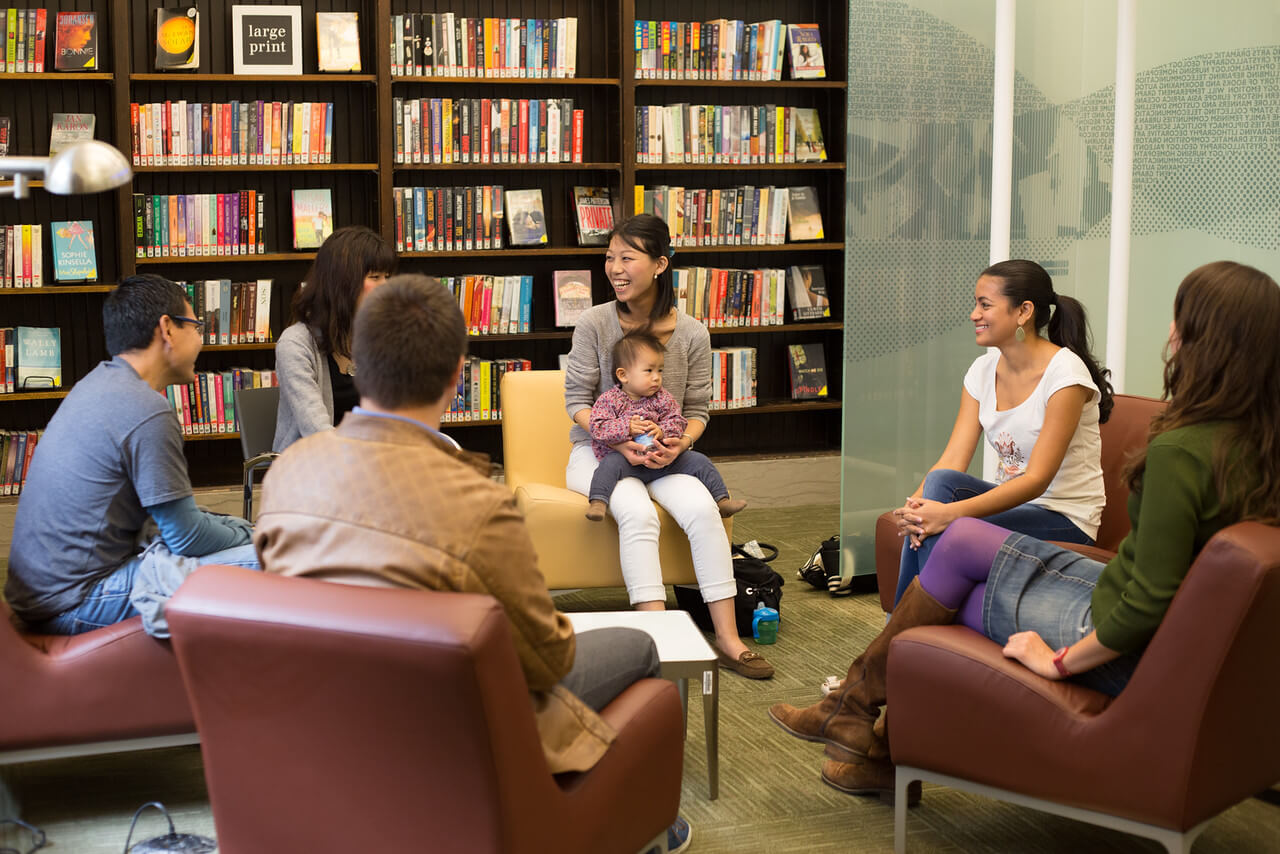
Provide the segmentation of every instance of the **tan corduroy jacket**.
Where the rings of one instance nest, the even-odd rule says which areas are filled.
[[[349,413],[337,429],[313,434],[296,442],[273,463],[266,478],[254,539],[264,569],[281,574],[386,586],[489,594],[504,607],[533,702],[544,752],[551,772],[589,770],[606,751],[616,733],[592,710],[559,684],[574,663],[575,639],[570,621],[553,606],[530,539],[510,492],[488,478],[488,457],[457,450],[413,421]]]

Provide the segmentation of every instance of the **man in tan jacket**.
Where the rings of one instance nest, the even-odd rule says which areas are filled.
[[[604,753],[616,734],[596,713],[636,679],[658,674],[659,660],[649,635],[630,629],[606,629],[575,635],[570,622],[552,603],[527,531],[510,492],[490,479],[487,456],[466,452],[437,428],[453,397],[465,356],[466,328],[455,300],[438,282],[421,275],[396,277],[364,297],[354,323],[353,352],[360,403],[336,428],[300,439],[274,462],[266,478],[254,541],[266,571],[358,584],[479,593],[495,596],[505,610],[535,709],[544,752],[552,773],[590,769]]]

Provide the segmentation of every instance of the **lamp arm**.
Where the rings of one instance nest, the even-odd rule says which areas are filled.
[[[24,198],[28,196],[30,177],[44,178],[50,159],[50,157],[22,156],[5,156],[0,158],[0,176],[13,175],[13,184],[8,187],[0,187],[0,196],[10,195],[16,198]]]

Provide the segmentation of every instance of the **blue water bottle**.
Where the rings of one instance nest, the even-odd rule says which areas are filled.
[[[767,607],[761,604],[755,609],[752,622],[752,630],[754,638],[759,644],[772,644],[776,642],[777,633],[779,625],[779,612],[775,609]]]

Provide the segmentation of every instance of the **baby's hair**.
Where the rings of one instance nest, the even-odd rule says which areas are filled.
[[[617,372],[619,368],[629,368],[640,356],[643,351],[648,350],[660,355],[665,353],[665,347],[653,334],[644,330],[637,330],[625,334],[615,343],[612,349],[613,377],[617,384]]]

